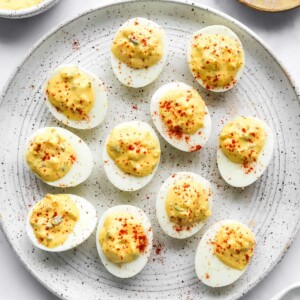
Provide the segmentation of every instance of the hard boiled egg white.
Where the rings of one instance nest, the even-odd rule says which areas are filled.
[[[196,273],[199,279],[205,284],[211,287],[221,287],[226,286],[231,284],[241,277],[246,270],[247,265],[243,271],[236,269],[232,268],[225,264],[214,255],[214,247],[213,243],[218,232],[221,227],[225,225],[232,224],[238,224],[246,226],[236,221],[230,220],[225,220],[216,223],[208,229],[200,241],[198,247],[196,251],[195,262],[195,267]]]
[[[118,277],[123,278],[128,278],[136,275],[143,269],[147,262],[149,258],[152,249],[153,235],[152,227],[150,222],[148,218],[144,212],[140,209],[136,207],[129,205],[118,205],[120,206],[115,206],[107,210],[102,216],[99,222],[97,227],[96,238],[96,244],[99,256],[103,264],[110,273]],[[146,250],[142,253],[136,259],[131,262],[122,264],[116,264],[110,261],[105,255],[102,250],[99,240],[99,235],[105,221],[108,216],[112,213],[116,213],[117,212],[126,212],[132,215],[138,219],[142,224],[144,228],[145,234],[147,235],[148,243]]]
[[[151,116],[154,123],[157,129],[166,141],[176,148],[182,151],[189,152],[193,152],[201,149],[205,144],[208,140],[211,132],[211,118],[208,110],[205,105],[204,127],[200,128],[196,133],[190,135],[182,133],[180,136],[171,134],[169,129],[162,119],[159,111],[161,98],[167,93],[175,89],[190,90],[194,88],[184,83],[178,82],[173,82],[162,86],[156,91],[152,97],[150,106]]]
[[[236,34],[230,29],[225,26],[219,25],[213,25],[204,28],[195,32],[194,32],[192,37],[188,43],[187,50],[187,57],[189,66],[192,73],[194,77],[196,77],[194,75],[190,64],[192,51],[194,37],[200,34],[204,35],[209,34],[217,34],[230,37],[231,38],[236,40],[240,44],[242,49],[243,49],[242,44],[240,40]],[[224,92],[232,88],[238,81],[241,78],[243,71],[245,63],[245,59],[243,55],[243,66],[240,68],[235,77],[235,84],[232,85],[228,87],[222,87],[214,89],[210,89],[210,91],[217,92]],[[203,82],[200,78],[195,78],[197,81],[202,87],[206,88],[205,84]]]
[[[257,180],[264,172],[269,164],[273,154],[274,144],[274,138],[273,133],[270,127],[264,122],[256,118],[251,118],[260,123],[266,135],[265,143],[260,153],[256,162],[248,164],[254,169],[250,171],[246,171],[250,168],[245,169],[242,164],[235,163],[228,159],[226,155],[222,151],[219,147],[217,153],[217,162],[220,173],[223,179],[230,185],[236,187],[245,187],[251,184]]]
[[[49,75],[46,81],[44,88],[45,93],[46,105],[52,114],[56,119],[60,121],[67,126],[79,129],[90,129],[95,127],[99,125],[104,119],[106,115],[108,107],[108,101],[106,93],[103,84],[98,77],[84,69],[78,66],[74,65],[62,65],[53,70]],[[47,86],[48,81],[54,76],[60,73],[65,67],[76,67],[81,72],[85,74],[90,78],[91,82],[94,92],[94,104],[91,110],[88,115],[88,118],[84,120],[71,120],[65,115],[54,107],[48,99],[46,92]]]
[[[96,211],[92,204],[85,199],[76,195],[68,194],[69,197],[74,201],[78,208],[80,212],[79,218],[73,230],[69,235],[66,240],[63,244],[54,248],[49,248],[38,242],[37,238],[36,238],[32,227],[30,223],[30,218],[35,206],[32,207],[28,213],[26,223],[26,230],[29,237],[33,244],[37,247],[43,250],[50,252],[60,252],[72,249],[82,243],[91,235],[95,228],[97,223],[97,218]]]
[[[116,76],[120,82],[127,86],[134,88],[138,88],[143,87],[153,82],[159,75],[161,73],[166,62],[168,49],[167,38],[165,33],[163,29],[159,25],[152,21],[144,18],[134,18],[127,21],[123,24],[119,30],[125,27],[133,25],[137,22],[142,25],[147,27],[151,27],[158,30],[161,33],[163,45],[163,55],[160,61],[154,65],[147,68],[137,69],[130,67],[124,63],[119,60],[111,53],[111,62],[113,71]]]
[[[92,171],[93,165],[92,155],[90,150],[86,143],[80,138],[78,136],[67,130],[59,127],[44,127],[46,128],[41,128],[36,131],[32,135],[28,140],[24,148],[25,155],[29,148],[30,143],[34,140],[35,136],[41,135],[49,129],[54,129],[67,140],[76,151],[76,159],[68,173],[63,177],[58,180],[50,182],[43,181],[49,185],[57,187],[69,187],[76,186],[85,181],[90,175]]]
[[[156,210],[158,221],[163,231],[170,236],[174,238],[181,239],[187,238],[197,233],[204,225],[206,221],[202,221],[195,223],[191,225],[179,225],[170,221],[166,209],[165,202],[167,198],[169,191],[176,182],[181,181],[187,179],[191,179],[200,183],[208,191],[209,199],[208,197],[209,205],[209,210],[212,211],[212,191],[210,183],[205,179],[199,175],[191,172],[178,172],[168,178],[164,183],[158,193],[156,203]]]
[[[104,146],[103,157],[103,162],[105,171],[108,178],[114,186],[121,190],[126,191],[135,191],[141,189],[151,181],[158,167],[159,161],[156,167],[152,173],[148,175],[143,177],[139,177],[125,173],[120,169],[118,167],[108,154],[106,146],[109,139],[109,135]],[[155,132],[150,125],[144,122],[138,121],[132,121],[130,122],[125,122],[120,124],[115,127],[118,128],[127,127],[129,126],[137,129],[138,130],[144,130],[149,132],[154,139],[156,139],[160,148],[160,144],[157,136]]]

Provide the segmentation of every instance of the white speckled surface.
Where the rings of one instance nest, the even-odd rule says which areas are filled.
[[[294,42],[297,37],[296,31],[297,27],[296,27],[297,23],[299,27],[299,19],[297,19],[296,14],[294,17],[294,13],[289,12],[285,14],[289,14],[289,18],[285,19],[283,16],[279,15],[274,17],[274,16],[270,17],[272,22],[271,22],[274,26],[274,21],[277,25],[277,29],[278,30],[274,31],[274,36],[276,33],[276,37],[273,37],[271,29],[267,26],[269,22],[266,22],[266,17],[264,17],[264,21],[263,22],[261,21],[261,26],[263,26],[264,30],[261,29],[263,34],[265,32],[266,36],[266,40],[268,37],[272,42],[272,38],[274,38],[275,42],[274,42],[277,46],[278,44],[278,36],[280,32],[281,31],[285,32],[284,29],[284,25],[283,27],[282,22],[289,22],[290,26],[290,28],[295,27],[295,32],[293,35],[293,32],[289,32],[288,36],[286,32],[285,39],[286,43],[280,43],[274,50],[276,50],[283,54],[283,53],[286,55],[282,55],[282,59],[286,60],[286,65],[290,64],[291,66],[291,70],[296,70],[297,64],[298,62],[298,68],[299,66],[299,61],[295,62],[297,50],[296,48],[283,48],[287,46],[286,42],[290,42],[290,43]],[[9,277],[14,278],[16,279],[17,277],[20,273],[16,272],[17,275],[7,276],[12,273],[13,269],[9,267],[8,267],[6,272],[3,272],[3,267],[1,273],[5,273],[5,277],[3,276],[1,283],[5,283],[3,285],[4,288],[0,291],[0,295],[2,298],[2,296],[9,299],[13,299],[17,298],[18,294],[20,297],[22,294],[22,299],[27,299],[26,297],[30,298],[31,299],[35,299],[34,297],[36,297],[36,299],[46,298],[49,296],[49,299],[52,299],[52,296],[51,296],[43,289],[35,289],[31,292],[27,289],[28,294],[27,296],[26,289],[26,288],[31,285],[25,281],[29,279],[27,277],[25,274],[20,280],[19,278],[18,282],[26,283],[26,285],[24,284],[25,289],[18,289],[15,285],[20,283],[15,283],[14,288],[9,290],[9,286],[11,286],[7,280],[9,280]],[[278,284],[274,284],[274,280],[272,280],[272,284],[269,285],[269,289],[264,289],[260,288],[265,284],[265,282],[268,282],[269,278],[264,282],[264,283],[260,285],[256,291],[255,290],[248,296],[246,296],[250,299],[269,299],[272,294],[276,292],[276,289],[280,289],[279,288],[284,286],[284,282],[289,283],[288,279],[289,280],[292,281],[293,279],[297,280],[296,276],[294,279],[293,274],[297,274],[293,272],[293,268],[291,267],[286,269],[287,270],[284,276],[280,277],[279,276]],[[223,1],[209,1],[210,2],[205,4],[207,4],[211,3],[217,7],[219,6],[221,10],[222,8],[226,11],[231,14],[236,11],[233,9],[235,9],[239,10],[239,14],[235,15],[233,15],[239,19],[239,15],[240,15],[245,18],[244,22],[245,20],[251,27],[251,18],[259,18],[258,17],[256,11],[255,13],[246,8],[241,8],[236,4],[231,4],[227,7],[222,6]],[[12,54],[8,47],[14,43],[11,41],[12,37],[7,36],[4,31],[3,26],[0,26],[0,36],[1,46],[5,50],[7,50],[7,56],[3,61],[7,67],[8,70],[15,62],[14,60],[8,60],[7,58],[12,56]],[[32,29],[35,34],[35,39],[41,36],[37,33],[42,31],[40,30],[43,29],[43,24],[41,20],[40,23],[42,28],[37,29],[36,26],[32,25]],[[79,1],[72,1],[72,4],[68,3],[70,7],[71,5],[74,10],[74,12],[77,7],[78,12],[81,7]],[[11,47],[11,49],[16,49],[16,53],[14,53],[14,55],[18,55],[18,52],[20,56],[16,56],[17,57],[21,58],[25,48],[20,53],[18,51],[20,50],[16,47]],[[61,4],[56,7],[52,9],[49,13],[51,16],[52,11],[56,11],[59,16],[61,16],[60,15],[58,11],[62,4]],[[29,41],[24,39],[23,44],[24,42],[23,47],[27,47],[31,44],[34,39],[34,37],[31,41],[29,38],[30,43],[27,44],[25,43]],[[6,69],[5,70],[1,70],[1,74],[4,76],[8,73]],[[281,270],[282,263],[281,265],[275,269],[275,271],[279,269],[281,274],[285,272]],[[253,26],[258,26],[260,25],[260,21],[255,20],[257,21],[256,22],[252,21],[254,22]],[[12,42],[8,43],[2,44],[2,40],[3,41],[3,43],[6,38]],[[14,257],[14,254],[10,251],[8,256],[6,257]],[[294,265],[294,268],[298,267],[291,261],[290,266]],[[86,1],[88,2],[92,5],[96,1]],[[293,57],[293,60],[291,59],[292,60],[287,59],[287,56]],[[4,253],[3,260],[6,261],[5,251]],[[33,24],[35,23],[34,19],[29,21],[29,23],[33,22]],[[8,25],[8,24],[4,22],[4,25],[6,29]],[[22,40],[22,35],[19,36],[20,40],[20,44]],[[62,5],[67,5],[67,2],[70,2],[65,0],[65,3]],[[35,19],[44,19],[40,17],[36,17]],[[50,20],[47,21],[53,25],[56,23],[51,23]],[[295,55],[293,56],[292,55],[293,51],[295,51]],[[261,12],[259,17],[263,18]],[[200,1],[203,3],[208,2],[208,1]],[[62,18],[59,20],[62,20],[65,15],[60,17]],[[272,275],[277,273],[273,273],[269,276],[273,276],[275,275]],[[23,32],[24,36],[27,31]],[[25,24],[28,23],[27,19],[25,23]],[[14,26],[18,27],[18,23],[17,25],[14,25]],[[294,75],[297,75],[296,71]],[[20,270],[22,270],[22,267],[20,267]],[[290,24],[294,24],[294,26],[293,26]],[[227,4],[229,3],[226,0]],[[285,52],[280,52],[280,51],[284,51]],[[18,281],[14,280],[14,282]],[[3,295],[1,294],[3,291]],[[3,72],[6,71],[6,73]],[[299,53],[299,48],[298,51]],[[37,294],[34,293],[36,292]],[[40,294],[38,293],[41,292]]]

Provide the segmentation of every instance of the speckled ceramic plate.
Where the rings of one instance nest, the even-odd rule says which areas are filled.
[[[37,5],[24,9],[16,10],[8,10],[0,9],[0,17],[5,18],[18,19],[31,17],[42,13],[46,11],[56,4],[56,3],[61,0],[43,0],[42,2]]]
[[[299,201],[300,197],[298,189],[300,169],[299,132],[299,99],[287,74],[263,43],[247,28],[231,18],[213,10],[188,3],[172,1],[164,2],[154,0],[114,4],[87,12],[64,24],[49,34],[38,43],[13,75],[2,96],[0,113],[1,163],[1,202],[2,226],[14,250],[33,275],[55,294],[66,299],[178,299],[237,299],[263,279],[282,257],[291,244],[297,230],[300,217]],[[84,184],[63,191],[84,197],[94,204],[100,217],[106,209],[114,205],[125,204],[136,205],[145,211],[153,224],[154,236],[153,252],[145,269],[134,278],[121,280],[108,273],[101,263],[97,253],[94,236],[73,251],[57,254],[46,253],[34,248],[25,234],[25,218],[29,208],[47,192],[62,192],[44,184],[28,172],[23,161],[23,146],[27,137],[35,130],[44,126],[63,126],[54,119],[44,104],[42,86],[49,72],[62,63],[77,63],[100,77],[105,83],[110,102],[106,121],[96,129],[88,131],[70,130],[85,140],[92,150],[95,163],[92,175]],[[151,123],[149,111],[149,102],[154,91],[162,85],[173,80],[180,80],[197,88],[207,103],[213,121],[212,136],[207,145],[198,153],[184,153],[175,149],[161,139],[162,152],[161,163],[153,181],[140,191],[131,193],[120,192],[107,181],[101,161],[104,141],[109,131],[118,123],[137,119]],[[253,115],[265,120],[276,133],[274,157],[266,173],[256,183],[244,189],[230,188],[220,177],[216,164],[217,135],[224,123],[240,114]],[[152,84],[142,89],[134,90],[121,85],[115,77],[110,66],[109,51],[114,33],[124,21],[135,16],[150,18],[165,28],[169,37],[170,49],[167,66],[159,78]],[[218,289],[207,288],[197,280],[194,268],[194,258],[196,247],[203,233],[215,220],[236,219],[252,227],[257,237],[256,253],[247,271],[241,279],[229,287]],[[236,87],[226,93],[216,94],[205,91],[193,80],[186,63],[185,46],[194,31],[211,24],[223,24],[235,31],[243,43],[246,54],[246,65],[244,75]],[[201,232],[186,240],[179,241],[166,236],[159,227],[155,214],[156,193],[165,179],[176,171],[190,171],[198,173],[211,181],[214,194],[213,215]]]

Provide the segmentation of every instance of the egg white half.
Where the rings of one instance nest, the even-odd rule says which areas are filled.
[[[216,223],[207,230],[200,241],[196,251],[195,260],[195,268],[197,276],[203,283],[211,287],[221,287],[226,286],[231,284],[241,277],[246,270],[248,266],[243,270],[235,269],[230,267],[225,264],[214,255],[214,245],[211,243],[215,241],[215,238],[219,230],[223,225],[234,224],[239,224],[242,226],[246,226],[238,221],[228,220],[224,220]]]
[[[181,239],[187,238],[197,233],[204,225],[207,220],[196,222],[190,225],[180,225],[180,226],[175,223],[171,222],[168,216],[166,209],[165,204],[169,191],[174,185],[177,182],[187,179],[191,179],[202,184],[203,188],[207,190],[209,194],[208,201],[209,206],[209,210],[212,211],[212,190],[209,181],[205,179],[199,175],[191,172],[178,172],[168,178],[161,187],[158,193],[156,201],[156,211],[159,224],[163,231],[170,236],[174,238]],[[175,229],[180,227],[180,231]]]
[[[95,127],[99,125],[104,119],[106,115],[108,108],[108,101],[105,89],[103,84],[98,77],[84,69],[76,65],[69,64],[67,65],[62,65],[53,70],[49,75],[46,81],[44,86],[45,96],[45,103],[49,110],[55,118],[67,126],[72,127],[78,129],[90,129]],[[84,120],[71,120],[65,115],[61,112],[56,109],[50,102],[46,93],[47,85],[48,81],[54,76],[55,76],[62,70],[67,67],[76,67],[81,72],[85,74],[90,78],[91,82],[94,92],[94,104],[91,110],[88,115],[88,119]]]
[[[127,21],[121,26],[119,30],[128,26],[134,25],[137,20],[142,26],[151,27],[157,29],[161,33],[163,45],[163,55],[161,59],[154,65],[147,68],[137,69],[130,67],[116,58],[112,52],[111,55],[111,61],[113,72],[120,82],[129,87],[136,88],[143,87],[153,82],[159,75],[162,71],[167,59],[168,48],[168,44],[166,35],[163,29],[159,25],[152,21],[144,18],[134,18]]]
[[[30,223],[30,218],[35,206],[34,206],[29,210],[26,221],[26,231],[30,239],[35,246],[43,250],[50,252],[60,252],[69,250],[77,246],[85,241],[91,235],[95,228],[97,223],[97,215],[96,211],[94,207],[90,202],[83,198],[72,194],[68,194],[75,203],[80,213],[79,218],[77,222],[74,227],[74,229],[69,235],[64,243],[54,248],[49,248],[38,242],[37,238],[35,236],[34,231]]]
[[[143,177],[139,177],[132,175],[126,173],[121,170],[110,157],[107,151],[107,144],[109,139],[109,135],[104,145],[103,156],[103,162],[105,171],[108,178],[113,185],[117,188],[124,191],[135,191],[141,189],[151,181],[159,165],[159,160],[157,165],[152,173],[148,175]],[[138,121],[133,121],[129,122],[125,122],[118,125],[114,128],[120,128],[129,126],[134,128],[138,130],[144,130],[149,132],[153,138],[157,141],[159,147],[160,149],[160,145],[159,140],[155,132],[150,125],[144,122]]]
[[[211,25],[213,26],[208,26],[201,29],[195,32],[194,32],[192,37],[188,43],[187,48],[187,58],[189,67],[191,72],[195,79],[200,85],[206,89],[206,87],[202,80],[199,78],[195,78],[190,64],[192,52],[193,42],[195,36],[201,34],[205,35],[212,34],[217,34],[230,37],[231,38],[237,40],[243,50],[243,48],[242,43],[238,37],[232,30],[225,26],[221,25]],[[241,77],[242,76],[245,64],[245,54],[243,57],[243,64],[242,66],[238,71],[235,77],[235,79],[236,83],[226,88],[227,87],[223,87],[212,89],[210,89],[210,91],[217,92],[224,92],[234,87]]]
[[[54,129],[68,141],[75,150],[76,154],[76,160],[73,164],[68,173],[63,177],[55,181],[51,182],[42,180],[46,183],[51,186],[60,187],[71,187],[76,186],[85,181],[90,175],[92,171],[93,165],[92,155],[90,150],[86,143],[80,138],[78,136],[67,130],[59,127],[45,127],[41,128],[34,132],[28,140],[24,148],[24,156],[29,148],[30,144],[34,139],[38,135],[42,135],[46,130],[50,129]],[[27,163],[25,157],[25,161],[30,171],[31,171]],[[39,176],[34,173],[37,177]]]
[[[167,93],[175,89],[179,89],[190,90],[194,88],[184,83],[180,82],[173,82],[164,85],[157,90],[152,97],[150,105],[150,110],[152,119],[157,129],[164,139],[173,146],[178,149],[182,151],[189,152],[193,152],[201,149],[205,145],[209,138],[211,131],[211,118],[208,110],[205,104],[204,127],[200,128],[196,133],[190,135],[182,133],[182,135],[180,138],[174,135],[168,134],[169,128],[163,121],[160,115],[159,111],[161,98]]]
[[[118,205],[120,206],[115,206],[107,210],[101,217],[97,227],[96,238],[96,244],[98,253],[101,260],[103,264],[108,271],[115,276],[122,278],[128,278],[134,276],[140,272],[144,268],[147,263],[152,249],[153,237],[153,233],[151,224],[146,214],[140,209],[134,206],[128,205]],[[131,262],[122,264],[116,264],[110,261],[105,255],[102,250],[99,240],[99,235],[105,221],[108,216],[112,213],[116,213],[117,212],[126,212],[133,215],[135,217],[141,222],[144,228],[145,233],[148,239],[148,244],[146,248],[145,252],[141,253],[136,259]]]
[[[246,117],[252,119],[260,123],[266,135],[265,143],[260,153],[259,153],[257,161],[250,164],[254,170],[246,174],[245,168],[243,168],[242,164],[231,162],[233,161],[229,160],[218,146],[217,153],[217,162],[220,173],[223,179],[230,185],[236,187],[246,187],[254,182],[264,173],[268,166],[270,162],[273,155],[274,143],[274,135],[270,127],[264,122],[256,118],[250,117]]]

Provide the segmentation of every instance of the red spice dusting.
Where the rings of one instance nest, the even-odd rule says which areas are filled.
[[[184,230],[184,228],[182,226],[178,225],[179,226],[174,225],[173,228],[178,232],[180,232]]]
[[[119,231],[119,235],[122,235],[127,234],[127,230],[122,229]]]
[[[153,244],[154,252],[155,250],[156,255],[160,255],[162,250],[163,250],[163,246],[161,242],[157,242],[156,244]]]
[[[74,163],[76,161],[76,157],[74,155],[70,155],[71,162]]]
[[[209,279],[210,277],[208,273],[206,273],[205,276],[206,279]]]
[[[45,154],[43,158],[42,159],[43,161],[51,159],[50,158],[50,154],[47,152],[45,152]],[[38,152],[38,151],[37,150],[37,152]]]
[[[148,245],[148,240],[147,235],[142,233],[139,226],[135,226],[133,229],[132,236],[137,245],[137,250],[138,248],[140,253],[146,252],[145,251]],[[119,236],[121,237],[128,234],[127,227],[127,220],[125,217],[124,220],[121,218],[119,218],[119,221],[122,222],[122,227],[119,231]]]
[[[133,104],[132,109],[137,110],[138,108],[138,106],[136,105],[134,105]]]
[[[138,238],[139,242],[139,246],[138,246],[140,253],[146,252],[145,251],[146,249],[148,244],[148,240],[146,235],[139,235]]]
[[[72,45],[72,49],[75,50],[79,50],[80,48],[80,42],[77,40],[73,40]]]
[[[190,147],[189,152],[194,152],[198,151],[203,147],[201,145],[198,145]]]
[[[159,241],[157,241],[153,243],[153,249],[154,251],[152,253],[152,261],[155,262],[162,264],[164,264],[165,256],[164,258],[165,249],[164,245]]]
[[[147,40],[146,39],[142,39],[143,46],[147,46]]]
[[[243,168],[245,172],[245,174],[248,174],[256,170],[254,169],[253,165],[249,164],[248,162],[244,162],[242,165]]]
[[[169,128],[168,130],[168,134],[170,138],[174,137],[175,138],[178,140],[182,139],[183,135],[181,128],[180,128],[176,126],[177,127],[172,128],[174,129]]]
[[[155,251],[156,254],[159,255],[161,251],[161,249],[160,248],[156,248]]]

